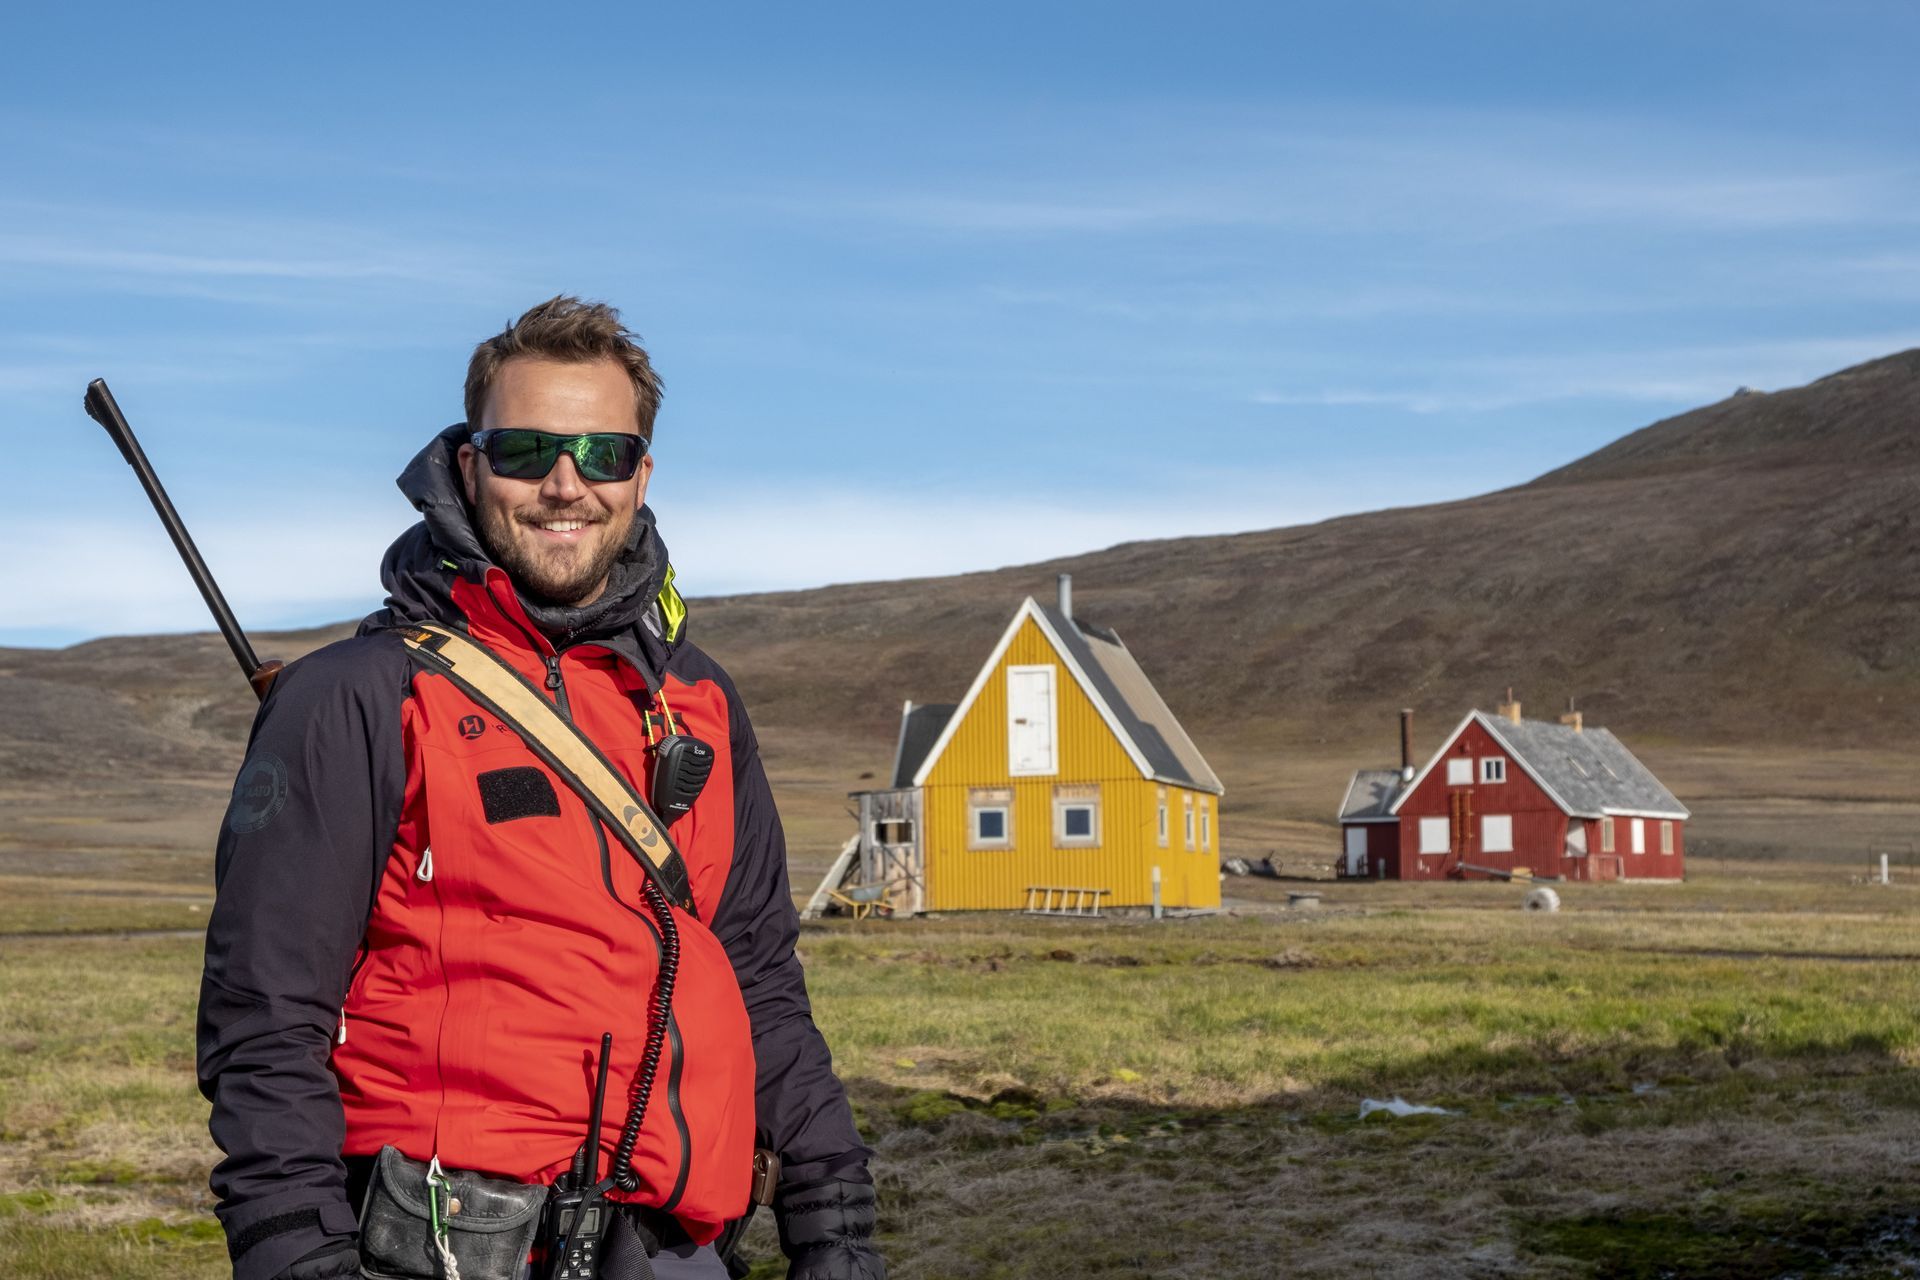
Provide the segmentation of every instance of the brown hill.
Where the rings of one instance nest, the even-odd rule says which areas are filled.
[[[1920,350],[1868,363],[1786,392],[1742,394],[1652,425],[1534,482],[1473,499],[1238,535],[1131,543],[1058,561],[952,577],[696,600],[693,632],[734,671],[810,838],[828,840],[845,791],[887,765],[901,700],[949,701],[960,693],[1023,594],[1050,595],[1056,572],[1075,574],[1076,612],[1118,629],[1228,782],[1230,817],[1326,820],[1345,770],[1389,755],[1396,708],[1417,707],[1428,736],[1510,684],[1540,714],[1569,699],[1643,749],[1667,743],[1727,749],[1908,748],[1920,742]],[[53,791],[110,778],[127,785],[233,769],[252,706],[216,636],[109,638],[60,651],[0,650],[0,778]],[[260,651],[290,657],[346,632],[345,626],[259,638]]]
[[[778,723],[842,725],[883,737],[904,697],[927,701],[958,694],[1021,594],[1051,592],[1055,572],[1074,573],[1078,611],[1119,630],[1196,733],[1245,741],[1354,740],[1408,704],[1451,718],[1510,684],[1544,710],[1574,696],[1592,719],[1627,731],[1710,743],[1770,740],[1837,745],[1920,739],[1920,350],[1849,369],[1804,387],[1769,395],[1749,392],[1653,425],[1532,483],[1462,502],[1365,514],[1302,527],[1227,536],[1134,543],[1060,561],[976,575],[702,601],[700,632]]]

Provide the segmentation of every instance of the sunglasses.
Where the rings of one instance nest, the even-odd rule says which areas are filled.
[[[472,433],[470,442],[485,455],[495,476],[525,480],[546,478],[563,453],[571,457],[582,479],[593,482],[613,482],[631,479],[651,442],[637,434],[612,432],[559,435],[527,428],[495,428]]]

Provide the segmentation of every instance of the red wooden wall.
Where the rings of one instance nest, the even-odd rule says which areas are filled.
[[[1569,817],[1477,720],[1470,721],[1401,806],[1398,823],[1346,824],[1337,868],[1345,876],[1345,831],[1358,827],[1367,833],[1366,876],[1400,879],[1485,878],[1485,869],[1509,872],[1523,867],[1538,875],[1575,880],[1678,880],[1684,878],[1684,820],[1642,819],[1645,853],[1632,853],[1632,817],[1613,817],[1613,851],[1604,850],[1601,820]],[[1482,819],[1490,815],[1512,818],[1512,851],[1490,852],[1484,848]],[[1420,819],[1441,818],[1448,822],[1449,848],[1446,853],[1420,853]],[[1472,781],[1459,787],[1448,782],[1447,759],[1470,760]],[[1583,856],[1566,853],[1569,822],[1585,827],[1587,853]],[[1506,759],[1505,781],[1481,782],[1483,758]],[[1661,827],[1670,821],[1672,853],[1661,853]]]

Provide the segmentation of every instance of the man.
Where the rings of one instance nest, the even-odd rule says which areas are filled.
[[[684,610],[646,498],[661,382],[612,308],[557,296],[475,349],[465,386],[468,421],[438,434],[398,481],[424,518],[390,548],[382,567],[388,606],[347,639],[288,666],[260,711],[220,837],[198,1029],[199,1075],[224,1157],[212,1174],[237,1280],[314,1280],[358,1274],[357,1208],[379,1151],[523,1183],[553,1183],[585,1141],[602,1032],[613,1035],[599,1170],[611,1168],[631,1112],[638,1128],[624,1145],[638,1188],[620,1192],[609,1253],[647,1245],[660,1280],[724,1277],[712,1241],[746,1213],[755,1139],[782,1161],[774,1208],[795,1280],[885,1280],[870,1242],[875,1206],[867,1156],[806,1001],[782,835],[750,725],[728,676],[685,638]],[[690,734],[713,748],[713,772],[690,809],[668,827],[689,871],[691,912],[650,891],[644,869],[509,726],[409,654],[396,627],[435,622],[478,640],[544,692],[643,797],[663,737]],[[649,1075],[641,1057],[661,1020],[660,1059]],[[673,988],[665,1019],[650,1013],[665,973]],[[606,1274],[645,1274],[631,1257]]]

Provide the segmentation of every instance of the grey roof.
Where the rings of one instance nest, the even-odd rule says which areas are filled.
[[[1576,815],[1599,817],[1606,811],[1689,817],[1689,810],[1609,731],[1601,727],[1577,731],[1568,725],[1528,720],[1517,722],[1475,711],[1474,716]]]
[[[955,712],[956,704],[933,704],[918,706],[910,704],[904,713],[891,784],[894,788],[911,787],[916,773]]]
[[[1117,634],[1083,621],[1070,620],[1056,609],[1036,603],[1036,608],[1096,689],[1124,731],[1145,758],[1155,779],[1220,795],[1224,787]]]
[[[1398,769],[1356,771],[1342,804],[1339,819],[1344,822],[1390,818],[1389,808],[1402,789],[1402,775]]]

